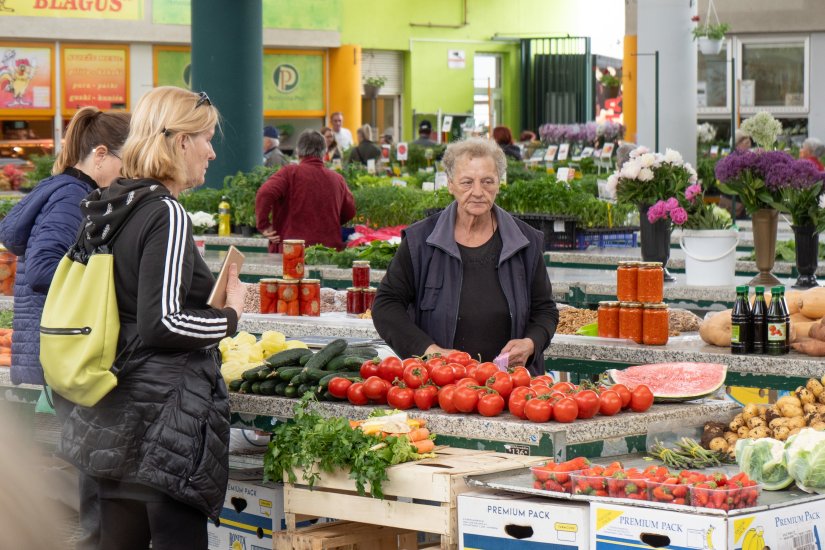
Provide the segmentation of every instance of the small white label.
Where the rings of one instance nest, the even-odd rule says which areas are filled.
[[[565,222],[561,220],[554,220],[553,224],[553,228],[554,232],[563,232],[565,229]]]

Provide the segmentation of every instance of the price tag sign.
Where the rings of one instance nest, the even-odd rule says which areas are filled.
[[[408,157],[408,146],[406,142],[400,142],[397,146],[396,153],[396,157],[398,161],[406,161]]]
[[[367,162],[367,169],[368,173],[374,175],[376,172],[376,164],[375,159],[369,159]]]

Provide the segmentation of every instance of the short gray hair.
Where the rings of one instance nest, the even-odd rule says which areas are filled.
[[[499,145],[491,140],[480,138],[470,138],[465,140],[452,143],[447,147],[442,160],[447,177],[451,180],[453,180],[454,170],[458,160],[464,157],[475,158],[490,158],[494,161],[499,180],[504,179],[507,167],[507,161],[503,151]]]
[[[327,150],[326,141],[323,135],[319,131],[308,129],[302,132],[297,140],[296,151],[299,158],[314,157],[322,159]]]
[[[625,163],[629,160],[631,151],[632,151],[638,147],[637,144],[630,142],[624,142],[617,148],[617,169],[621,169],[624,163]]]
[[[823,156],[825,145],[822,141],[814,137],[810,137],[805,139],[802,145],[802,148],[807,150],[815,156],[819,157]]]

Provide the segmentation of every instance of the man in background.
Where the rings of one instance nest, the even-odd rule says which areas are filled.
[[[279,167],[288,164],[288,160],[279,148],[279,131],[274,126],[265,126],[263,134],[264,167]]]
[[[414,140],[411,144],[426,147],[434,147],[438,145],[436,142],[431,139],[432,129],[432,125],[430,121],[426,120],[422,120],[418,129],[418,139]]]
[[[335,140],[339,148],[343,151],[350,149],[353,145],[353,136],[349,129],[343,127],[343,114],[340,112],[334,112],[331,116],[331,126],[335,136]]]

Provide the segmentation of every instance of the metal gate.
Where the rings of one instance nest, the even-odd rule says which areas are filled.
[[[593,119],[594,76],[589,37],[521,39],[522,103],[521,127],[525,129],[536,129],[544,123],[582,123]]]

